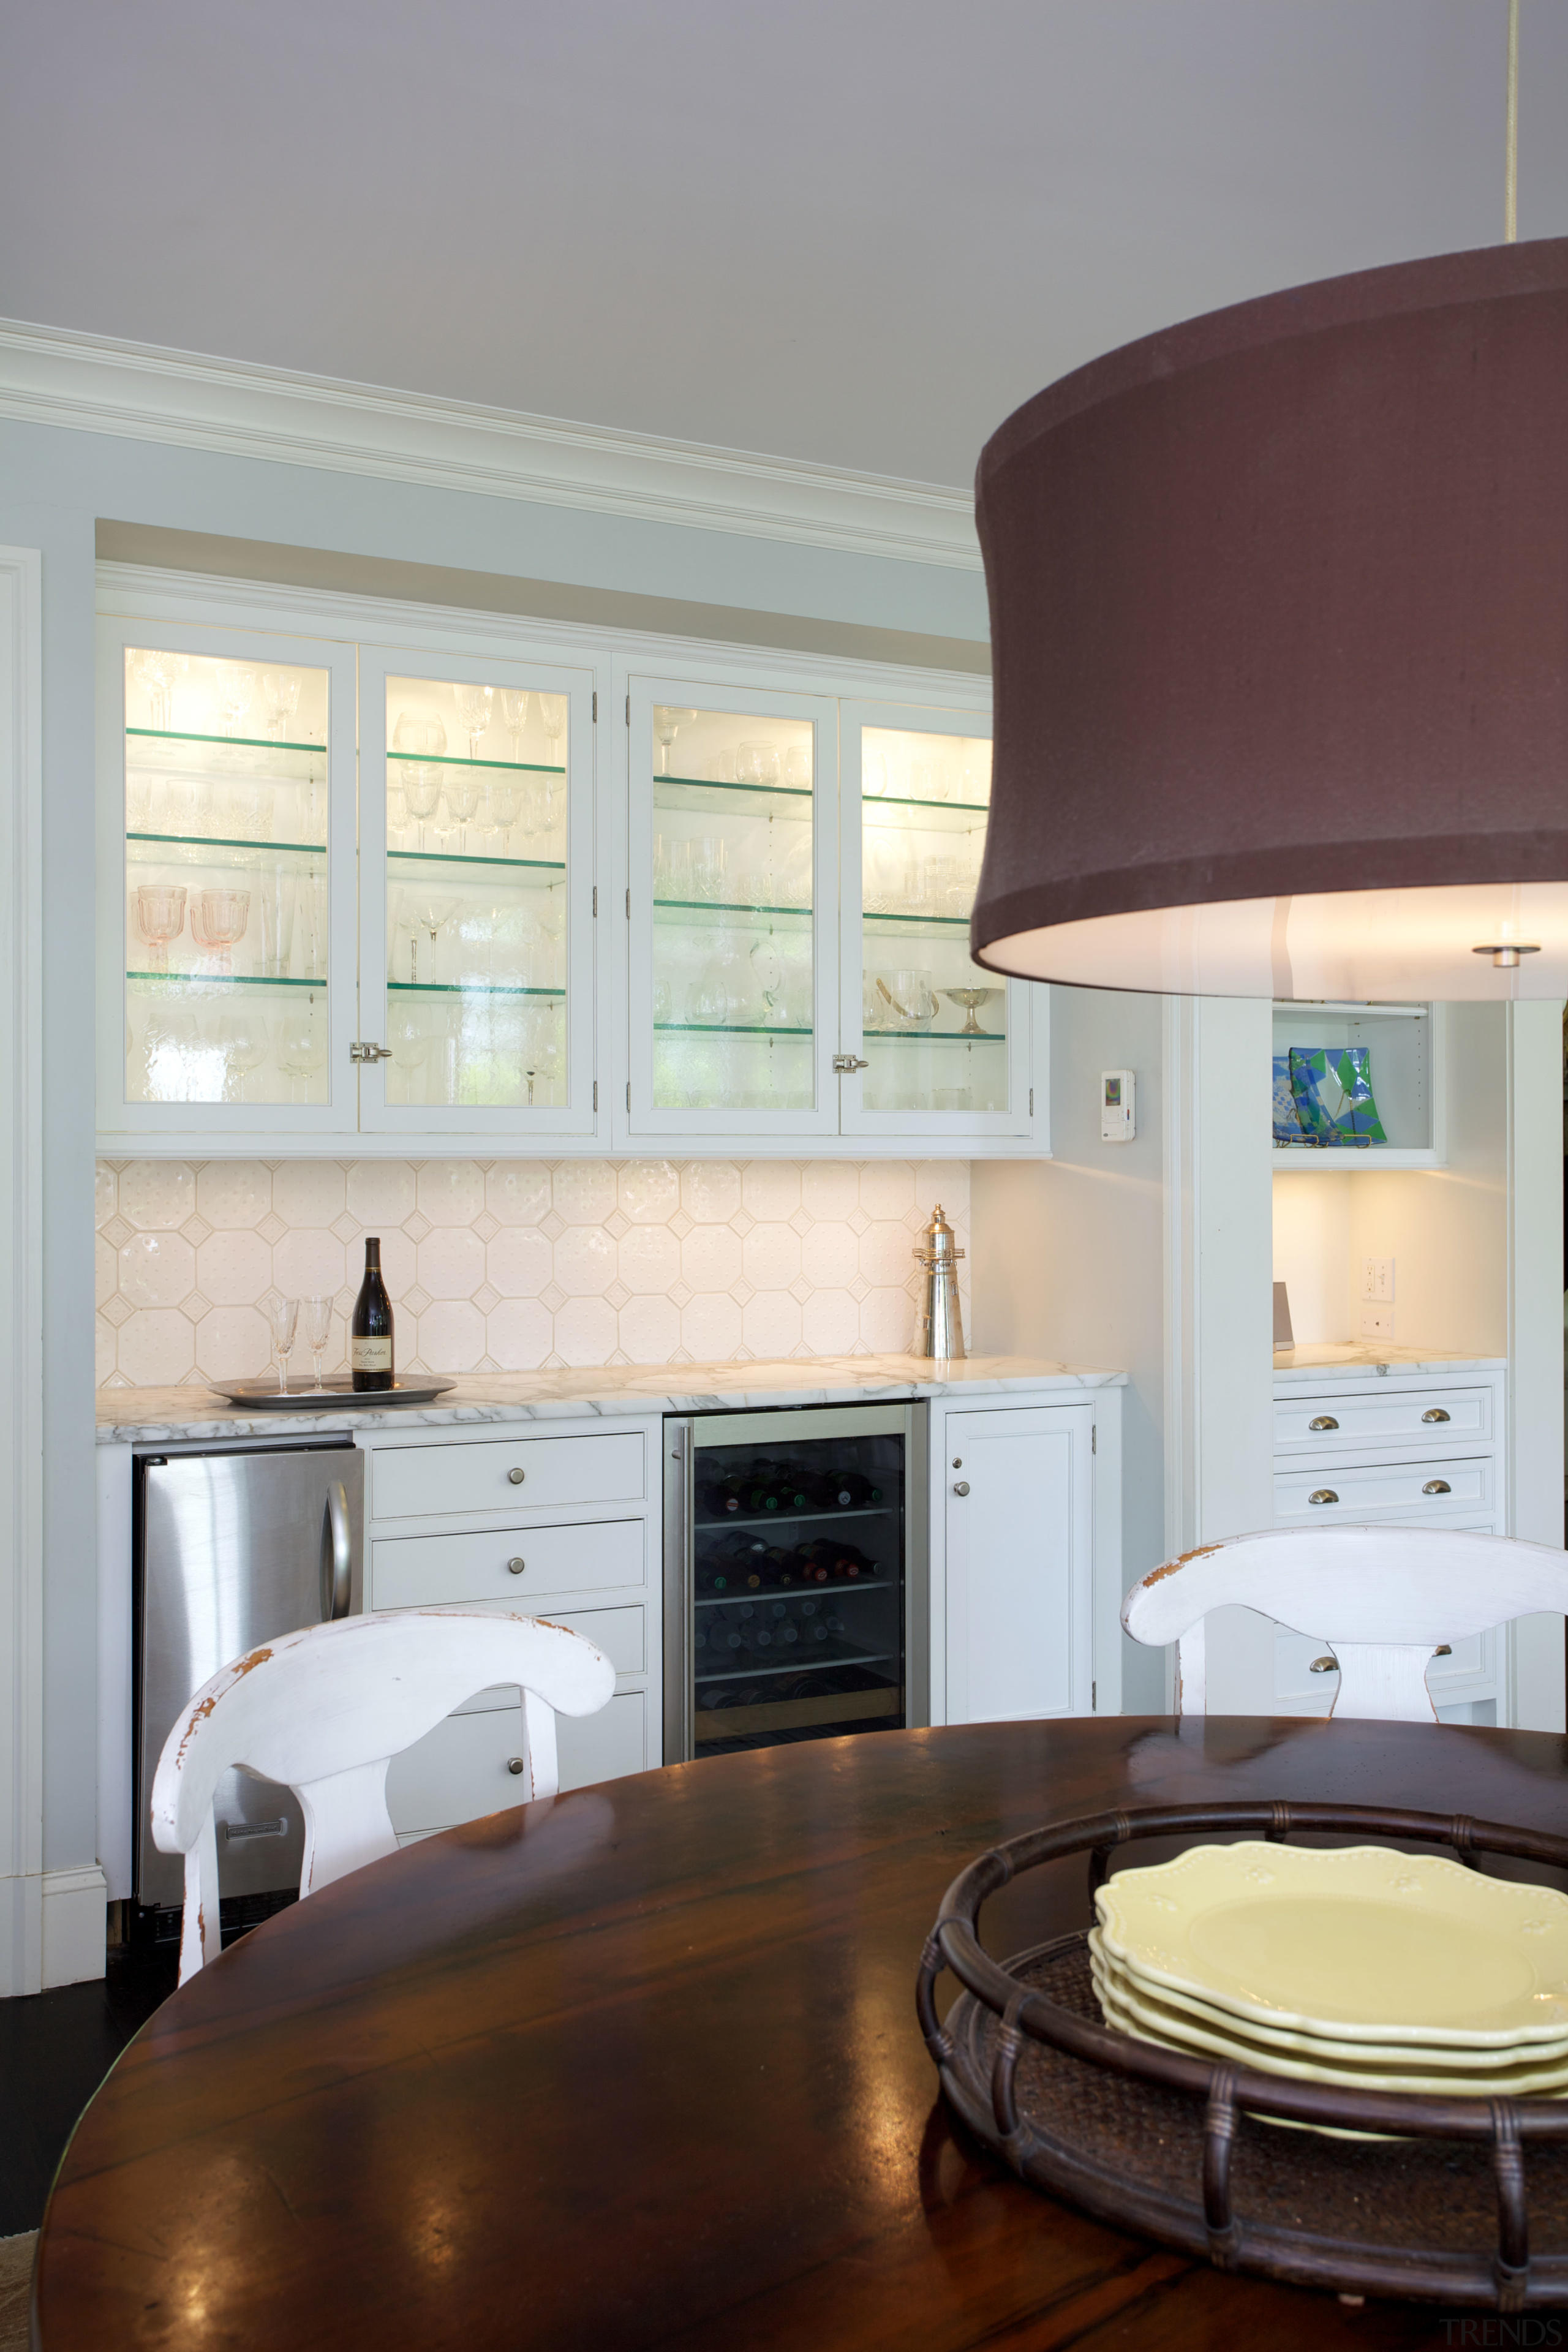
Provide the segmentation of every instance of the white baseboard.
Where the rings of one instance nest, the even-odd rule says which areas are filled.
[[[95,1865],[42,1874],[42,1980],[44,1990],[103,1977],[105,1970],[107,1885],[102,1868]]]

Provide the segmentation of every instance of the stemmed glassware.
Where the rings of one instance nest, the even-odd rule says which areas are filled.
[[[469,737],[469,758],[478,760],[479,743],[490,722],[494,694],[494,689],[488,686],[459,683],[454,689],[460,723]]]
[[[395,750],[401,753],[417,755],[429,759],[437,758],[446,751],[447,740],[444,723],[438,718],[424,717],[406,712],[400,715],[394,730],[393,742]]]
[[[192,936],[199,949],[214,953],[218,976],[232,976],[231,949],[244,937],[249,919],[250,892],[211,888],[197,892],[192,905],[191,920]]]
[[[321,1358],[330,1337],[332,1308],[331,1297],[324,1296],[311,1296],[301,1301],[305,1313],[307,1339],[314,1360],[314,1392],[322,1393]]]
[[[289,1009],[277,1018],[275,1029],[275,1054],[279,1070],[290,1082],[290,1101],[296,1100],[295,1083],[302,1079],[307,1083],[325,1066],[327,1047],[311,1009]]]
[[[522,810],[524,796],[523,787],[516,781],[492,778],[489,786],[489,810],[492,822],[499,833],[500,855],[507,856],[510,850],[510,834]]]
[[[526,729],[530,695],[527,690],[502,688],[501,700],[503,722],[511,738],[514,760],[521,764],[522,760],[522,738]]]
[[[395,1067],[404,1075],[405,1100],[411,1103],[415,1100],[415,1075],[425,1066],[430,1051],[431,1040],[417,1013],[404,1011],[391,1018],[388,1029],[388,1045]]]
[[[257,1007],[241,1004],[218,1015],[214,1024],[213,1041],[223,1060],[223,1099],[243,1103],[247,1080],[268,1059],[269,1045],[264,1016]]]
[[[288,736],[289,723],[298,709],[303,680],[300,673],[288,671],[268,671],[263,674],[262,689],[270,729],[275,740],[283,740]]]
[[[148,970],[156,972],[167,973],[169,944],[183,932],[187,894],[184,886],[161,885],[139,885],[134,897],[138,927],[148,948]]]
[[[294,1343],[300,1306],[299,1300],[272,1296],[265,1304],[272,1341],[272,1350],[279,1366],[279,1395],[289,1394],[287,1364]]]
[[[436,985],[436,941],[440,931],[455,912],[456,902],[453,898],[425,893],[413,896],[409,902],[409,910],[415,921],[429,933],[431,944],[430,966],[426,985]]]
[[[562,737],[566,730],[568,715],[568,697],[564,694],[540,694],[542,720],[550,746],[551,764],[559,768],[562,764],[559,749]],[[676,718],[692,717],[695,713],[677,713]]]
[[[774,1021],[784,980],[784,962],[771,933],[754,943],[750,951],[751,966],[770,1022]]]
[[[694,720],[697,715],[694,709],[658,705],[654,712],[654,730],[660,748],[658,772],[662,776],[669,774],[669,752],[681,729]]]
[[[225,663],[218,666],[216,682],[226,736],[236,737],[250,708],[256,685],[256,673],[238,665]]]
[[[403,790],[405,805],[409,816],[416,822],[418,827],[417,845],[421,855],[426,850],[426,826],[427,822],[436,813],[441,795],[441,771],[439,767],[410,764],[403,770]]]
[[[459,770],[447,770],[445,782],[445,793],[448,814],[459,829],[459,855],[467,856],[467,825],[478,811],[482,787],[481,780],[471,773]]]
[[[160,649],[142,649],[135,654],[132,663],[132,674],[149,690],[151,726],[157,731],[168,731],[172,726],[172,691],[174,679],[188,664],[188,659]]]

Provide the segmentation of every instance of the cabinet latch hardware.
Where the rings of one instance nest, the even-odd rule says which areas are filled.
[[[1447,1410],[1440,1408],[1432,1408],[1423,1412],[1422,1419],[1424,1423],[1445,1423],[1449,1422],[1451,1417]]]
[[[1431,1496],[1450,1494],[1452,1490],[1449,1483],[1440,1477],[1427,1481],[1422,1488],[1424,1495]]]
[[[374,1064],[393,1057],[390,1049],[378,1044],[356,1041],[350,1044],[350,1062],[363,1064]]]
[[[1335,1417],[1325,1414],[1313,1418],[1309,1424],[1310,1431],[1318,1432],[1337,1430],[1340,1425]]]
[[[1325,1487],[1313,1491],[1309,1496],[1309,1503],[1313,1506],[1319,1506],[1337,1504],[1341,1498],[1335,1491]]]
[[[966,1481],[958,1481],[954,1483],[952,1490],[955,1495],[961,1497],[968,1496],[970,1490],[970,1484]]]
[[[521,1776],[525,1769],[525,1759],[521,1757],[513,1757],[508,1759],[506,1769],[510,1775]]]
[[[832,1066],[835,1073],[840,1075],[848,1075],[869,1067],[868,1061],[850,1054],[835,1054],[832,1059]]]
[[[1331,1655],[1325,1655],[1311,1662],[1310,1671],[1314,1674],[1335,1673],[1339,1672],[1338,1662]]]

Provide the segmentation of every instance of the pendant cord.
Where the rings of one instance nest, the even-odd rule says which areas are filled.
[[[1505,150],[1505,243],[1517,241],[1519,66],[1520,0],[1509,0],[1507,90]]]

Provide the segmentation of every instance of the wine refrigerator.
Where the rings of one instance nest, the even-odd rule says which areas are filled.
[[[927,1407],[912,1402],[682,1415],[665,1420],[665,1761],[672,1762],[795,1742],[922,1725],[930,1720],[926,1503]]]

